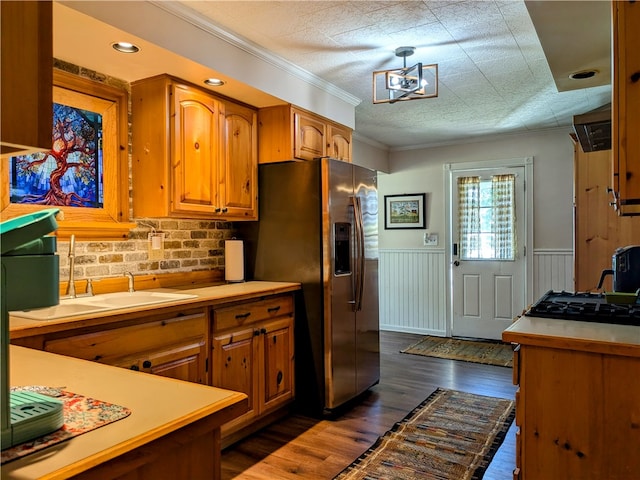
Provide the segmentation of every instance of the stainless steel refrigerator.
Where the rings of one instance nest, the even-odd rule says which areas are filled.
[[[303,288],[296,301],[295,346],[296,384],[296,401],[301,410],[313,414],[329,414],[350,403],[379,381],[378,242],[377,173],[366,168],[339,161],[324,158],[311,161],[264,164],[259,166],[259,221],[238,224],[240,238],[245,241],[246,279],[301,282]]]

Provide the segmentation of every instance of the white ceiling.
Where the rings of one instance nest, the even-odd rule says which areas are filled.
[[[355,104],[355,128],[357,136],[395,149],[463,142],[480,136],[516,133],[571,125],[573,115],[584,113],[611,101],[610,72],[610,1],[555,1],[525,2],[518,0],[474,1],[213,1],[152,2],[180,17],[201,18],[200,29],[221,27],[249,50],[262,50],[286,60],[279,65],[293,64],[348,93]],[[133,63],[124,64],[121,56],[99,46],[112,42],[123,31],[76,11],[76,2],[55,3],[54,12],[54,56],[129,81],[165,72],[199,83],[204,76],[215,72],[181,56],[135,37],[144,47]],[[395,48],[404,45],[416,47],[416,52],[406,63],[437,63],[439,67],[439,94],[438,98],[379,105],[372,105],[372,71],[402,66],[402,59],[394,55]],[[226,76],[229,82],[220,92],[259,107],[280,101]],[[567,79],[569,72],[596,68],[600,73],[591,79],[582,81]]]

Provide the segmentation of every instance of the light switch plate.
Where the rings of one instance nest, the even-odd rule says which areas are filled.
[[[428,233],[428,232],[424,234],[424,246],[437,246],[438,244],[438,234],[434,233]]]

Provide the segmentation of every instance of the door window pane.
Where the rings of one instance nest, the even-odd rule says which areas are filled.
[[[488,180],[483,180],[478,177],[458,177],[459,232],[460,258],[464,260],[514,260],[516,248],[515,227],[515,174],[494,175]]]

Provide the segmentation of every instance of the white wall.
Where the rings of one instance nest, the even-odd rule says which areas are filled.
[[[529,157],[534,159],[534,249],[571,249],[573,245],[573,145],[569,136],[570,128],[563,128],[543,132],[512,136],[480,142],[415,150],[391,151],[389,159],[389,174],[379,173],[380,227],[380,248],[423,248],[424,230],[384,230],[383,208],[385,195],[426,192],[427,231],[443,236],[446,228],[444,198],[445,176],[443,165],[450,163],[472,162]]]
[[[389,149],[385,146],[377,142],[371,141],[365,138],[359,137],[354,133],[352,148],[352,163],[370,168],[378,171],[379,172],[389,172]]]

